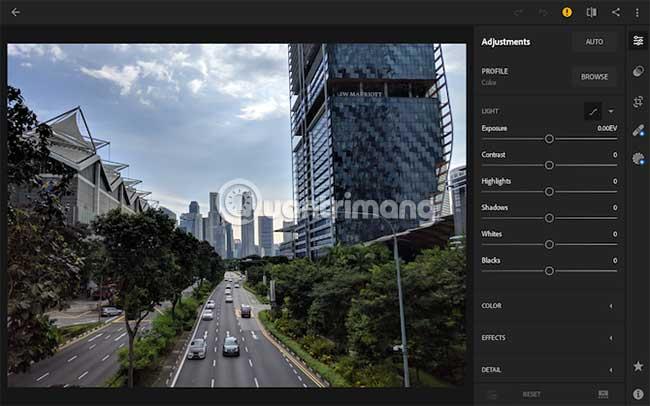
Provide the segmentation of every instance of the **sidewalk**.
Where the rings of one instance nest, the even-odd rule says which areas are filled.
[[[60,327],[96,322],[99,321],[98,310],[99,301],[88,299],[76,299],[69,302],[69,307],[61,311],[53,311],[45,313],[55,322],[55,326]],[[107,299],[101,302],[104,305],[108,304]],[[105,317],[100,321],[105,321],[109,319]]]

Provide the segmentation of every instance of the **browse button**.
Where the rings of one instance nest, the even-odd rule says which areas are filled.
[[[572,82],[574,87],[592,87],[596,88],[611,87],[616,87],[617,83],[617,71],[615,67],[608,66],[610,67],[574,67],[572,71]]]

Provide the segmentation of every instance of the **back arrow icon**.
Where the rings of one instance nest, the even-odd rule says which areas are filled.
[[[16,17],[22,12],[19,9],[15,8],[14,7],[11,11],[11,14],[15,17]]]

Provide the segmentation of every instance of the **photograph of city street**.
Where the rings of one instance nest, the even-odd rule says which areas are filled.
[[[8,255],[7,292],[7,378],[9,387],[199,388],[452,388],[464,385],[466,356],[466,48],[465,44],[411,43],[304,43],[296,44],[9,44],[7,51]]]

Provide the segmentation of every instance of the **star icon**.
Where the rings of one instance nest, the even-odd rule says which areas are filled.
[[[636,361],[636,362],[637,363],[633,364],[634,370],[634,372],[639,372],[643,371],[644,363],[643,365],[640,361]]]

